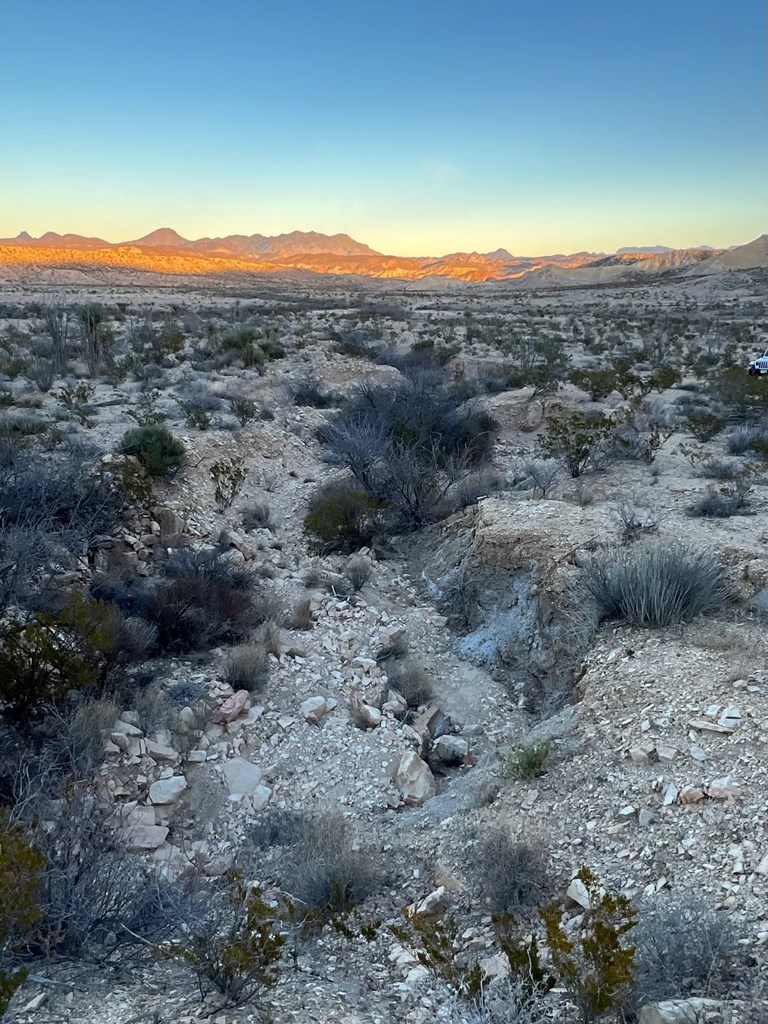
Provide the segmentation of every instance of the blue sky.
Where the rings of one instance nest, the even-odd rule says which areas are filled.
[[[518,254],[614,249],[622,244],[725,245],[746,242],[765,230],[768,217],[765,21],[764,0],[462,0],[391,0],[386,5],[346,0],[263,2],[248,0],[4,0],[0,78],[0,236],[57,229],[117,239],[135,238],[158,226],[172,226],[188,237],[237,232],[344,231],[382,251],[416,255],[505,247]]]

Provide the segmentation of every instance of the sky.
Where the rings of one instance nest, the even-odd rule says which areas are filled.
[[[766,64],[766,5],[764,0],[444,0],[270,0],[3,0],[0,72],[0,237],[56,230],[126,241],[167,225],[190,237],[310,230],[346,233],[382,252],[413,256],[506,248],[516,255],[613,250],[621,245],[723,246],[748,242],[768,226],[768,134]]]

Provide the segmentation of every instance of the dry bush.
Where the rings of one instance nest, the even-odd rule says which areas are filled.
[[[241,520],[243,529],[247,532],[253,531],[259,529],[267,529],[274,532],[274,525],[271,518],[271,512],[269,506],[264,503],[253,503],[244,508],[241,514]]]
[[[632,942],[636,949],[636,967],[632,1001],[638,1008],[648,1002],[694,995],[724,995],[730,990],[743,962],[739,942],[742,936],[733,916],[723,911],[714,911],[692,892],[665,897],[659,896],[639,904],[637,924],[632,934]]]
[[[399,693],[406,701],[409,708],[416,708],[429,702],[435,694],[431,678],[425,669],[417,662],[410,658],[395,660],[387,666],[387,673],[388,685]]]
[[[269,679],[270,667],[268,653],[264,646],[254,644],[241,647],[231,652],[226,661],[223,680],[236,690],[244,689],[257,693],[261,692],[265,689]]]
[[[297,601],[292,610],[289,622],[289,628],[294,630],[303,631],[308,631],[314,628],[314,620],[311,608],[311,598],[307,597],[303,597]]]
[[[347,562],[344,568],[344,574],[349,581],[354,591],[357,592],[370,581],[373,575],[373,567],[370,559],[362,555],[358,555],[350,558]]]
[[[361,903],[378,888],[381,882],[381,874],[376,862],[370,854],[353,846],[347,824],[340,813],[326,813],[305,821],[300,835],[293,846],[283,873],[283,887],[299,907],[302,914],[342,912]]]
[[[547,859],[543,848],[524,841],[516,841],[505,829],[497,828],[482,839],[478,855],[477,868],[483,895],[489,899],[494,910],[502,913],[527,911],[542,904],[550,890],[547,874]]]

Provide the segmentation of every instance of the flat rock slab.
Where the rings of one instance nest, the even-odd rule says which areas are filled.
[[[221,768],[230,794],[236,793],[248,796],[252,795],[260,785],[264,774],[259,767],[243,758],[238,757],[226,761]]]

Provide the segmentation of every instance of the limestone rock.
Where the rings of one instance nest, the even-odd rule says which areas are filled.
[[[244,758],[237,757],[226,761],[223,766],[223,774],[230,793],[238,793],[249,796],[253,793],[262,780],[263,774],[260,768]]]
[[[409,806],[420,806],[436,794],[436,784],[431,771],[426,763],[413,751],[408,751],[402,755],[395,776],[395,784],[405,804]]]
[[[591,909],[591,903],[588,891],[583,881],[578,878],[574,878],[571,882],[567,890],[567,895],[577,904],[586,910]]]
[[[323,720],[327,715],[336,705],[335,701],[318,695],[314,697],[309,698],[302,703],[300,709],[305,720],[311,724],[320,725]]]
[[[719,1012],[722,1008],[718,1001],[704,998],[692,998],[681,1000],[670,1000],[644,1006],[640,1014],[638,1024],[702,1024],[706,1022],[711,1024],[720,1019]]]
[[[171,777],[153,782],[149,789],[149,797],[153,805],[165,805],[175,803],[186,789],[188,785],[185,776],[171,776]]]
[[[167,827],[156,825],[144,825],[138,824],[126,827],[118,831],[118,840],[128,852],[144,852],[156,850],[165,842],[169,831]]]

